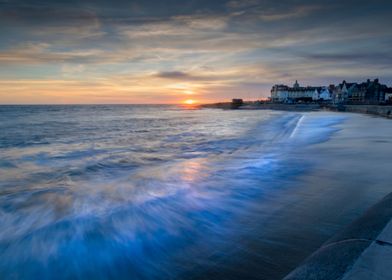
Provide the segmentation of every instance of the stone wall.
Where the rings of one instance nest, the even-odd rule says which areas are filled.
[[[328,108],[328,109],[336,111],[341,111],[359,113],[369,114],[382,116],[383,117],[392,118],[392,106],[372,105],[331,105],[326,107]]]

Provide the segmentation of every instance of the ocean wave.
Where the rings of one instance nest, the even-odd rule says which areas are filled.
[[[12,175],[0,174],[0,214],[2,221],[0,232],[0,278],[13,277],[27,279],[37,278],[44,279],[92,278],[96,279],[119,278],[149,279],[177,277],[186,271],[188,265],[178,265],[198,259],[216,254],[225,255],[235,251],[235,240],[252,233],[252,228],[237,228],[238,221],[246,217],[283,186],[283,182],[306,172],[311,166],[305,162],[295,163],[289,154],[300,147],[327,140],[336,130],[334,126],[343,121],[340,117],[333,120],[296,113],[287,114],[244,112],[241,121],[237,112],[222,114],[202,111],[184,111],[170,107],[154,113],[160,115],[152,122],[144,121],[140,107],[134,112],[127,107],[109,107],[103,109],[102,117],[93,120],[91,125],[100,130],[90,133],[82,132],[86,123],[70,124],[77,133],[67,135],[69,145],[59,144],[57,138],[41,147],[20,146],[16,140],[13,146],[2,151],[7,160],[8,169],[13,171]],[[60,117],[66,113],[74,119],[86,114],[80,109],[57,108],[49,112]],[[133,123],[130,131],[124,113],[134,113],[128,118],[134,122],[140,117],[138,124]],[[117,116],[124,125],[111,126]],[[183,114],[184,118],[177,120]]]

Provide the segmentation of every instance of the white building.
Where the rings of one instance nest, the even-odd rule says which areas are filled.
[[[328,88],[324,87],[319,94],[318,99],[319,100],[329,101],[332,100],[332,95],[330,91],[329,92]]]
[[[312,100],[315,101],[319,100],[320,98],[320,92],[316,89],[313,93]]]
[[[285,85],[274,85],[271,90],[271,100],[274,102],[282,102],[287,101],[288,97],[288,91],[289,87]]]
[[[389,92],[385,93],[385,101],[388,102],[392,102],[392,92]]]
[[[271,100],[274,102],[285,102],[283,103],[295,102],[301,100],[313,100],[313,98],[317,90],[317,95],[321,88],[322,87],[311,87],[309,86],[305,87],[301,87],[296,80],[292,88],[286,85],[274,85],[271,90]]]

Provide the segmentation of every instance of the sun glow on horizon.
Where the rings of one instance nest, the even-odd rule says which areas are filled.
[[[184,101],[184,104],[191,105],[192,105],[196,103],[196,101],[192,99],[188,99]]]

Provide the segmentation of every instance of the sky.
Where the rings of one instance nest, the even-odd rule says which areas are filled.
[[[382,83],[392,86],[392,0],[361,1],[332,0],[328,1],[226,0],[178,0],[92,1],[54,1],[0,0],[0,104],[66,104],[181,103],[189,99],[202,103],[229,100],[233,98],[256,99],[267,97],[273,84],[293,84],[296,79],[302,85],[322,86],[340,82],[344,79],[348,81],[361,81],[367,79],[379,78]]]

